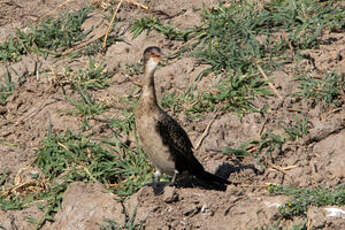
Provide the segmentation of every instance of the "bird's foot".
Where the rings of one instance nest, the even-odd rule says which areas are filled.
[[[169,182],[169,186],[174,186],[176,181],[177,174],[178,174],[180,173],[176,170],[175,169],[174,174],[170,183]]]
[[[157,188],[158,187],[160,182],[161,172],[158,170],[157,169],[153,175],[153,186]]]

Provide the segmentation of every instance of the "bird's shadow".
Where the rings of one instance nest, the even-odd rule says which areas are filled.
[[[214,183],[207,181],[203,181],[193,176],[186,176],[176,181],[174,185],[168,182],[160,182],[154,185],[153,184],[149,184],[153,189],[153,191],[156,196],[164,193],[164,188],[167,186],[174,186],[177,188],[193,188],[197,187],[208,190],[225,191],[227,187],[227,185],[214,182]],[[224,163],[217,168],[215,175],[224,178],[229,178],[231,174],[239,172],[246,169],[251,169],[257,176],[263,173],[252,164],[245,165],[241,163],[241,162],[237,160],[233,160],[234,166],[228,163]],[[235,182],[231,181],[231,185],[232,184],[236,186],[240,184],[239,182]]]

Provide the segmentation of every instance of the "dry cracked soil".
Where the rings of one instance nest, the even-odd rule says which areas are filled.
[[[172,114],[185,129],[195,144],[207,132],[195,154],[208,171],[228,174],[230,180],[239,184],[229,186],[223,191],[194,187],[164,187],[163,195],[155,195],[150,186],[143,186],[139,191],[123,200],[108,191],[102,183],[73,182],[63,194],[62,202],[52,220],[44,221],[40,229],[94,230],[105,224],[105,218],[122,224],[135,212],[135,223],[143,223],[144,229],[252,229],[275,223],[279,206],[283,205],[290,197],[282,195],[272,197],[268,191],[268,184],[288,185],[304,187],[320,185],[332,188],[345,182],[345,119],[344,104],[336,111],[324,111],[318,107],[309,107],[306,102],[289,96],[298,89],[292,72],[293,66],[286,65],[284,70],[267,73],[281,97],[267,97],[265,103],[271,105],[270,112],[264,115],[254,113],[246,114],[240,119],[236,113],[224,112],[216,114],[209,112],[193,120],[182,114]],[[26,175],[40,170],[32,166],[38,151],[49,129],[58,134],[68,130],[75,132],[91,132],[100,139],[112,133],[96,120],[90,121],[92,128],[87,130],[81,128],[81,117],[61,112],[72,109],[72,104],[63,96],[77,97],[78,93],[59,84],[58,76],[62,75],[67,65],[72,69],[79,69],[89,65],[89,59],[86,55],[73,59],[49,55],[47,59],[33,54],[22,57],[20,61],[12,63],[0,63],[0,75],[3,80],[6,73],[10,72],[14,78],[27,72],[25,81],[17,85],[12,95],[8,97],[6,105],[0,105],[0,172],[6,172],[7,177],[3,187],[24,180]],[[109,87],[92,93],[94,97],[108,104],[111,108],[105,112],[109,117],[121,116],[121,103],[119,98],[131,95],[135,81],[141,82],[140,74],[130,81],[126,69],[126,63],[137,63],[140,59],[144,48],[151,45],[158,45],[168,54],[177,50],[184,43],[167,39],[155,30],[148,34],[143,33],[134,40],[128,28],[128,24],[124,23],[122,41],[114,43],[104,52],[94,56],[95,63],[105,63],[107,70],[114,72]],[[0,0],[0,42],[15,34],[16,28],[26,30],[28,23],[37,24],[46,13],[54,16],[67,11],[78,10],[84,4],[91,4],[78,0],[66,1],[63,6],[57,7],[64,1],[22,0]],[[149,6],[149,11],[124,0],[117,17],[125,19],[132,19],[154,15],[182,30],[201,23],[200,13],[204,4],[208,7],[216,6],[218,1],[208,0],[159,0],[155,1],[137,1]],[[274,152],[265,160],[270,163],[264,168],[252,154],[240,160],[231,155],[219,154],[225,146],[235,147],[246,141],[258,139],[265,130],[273,130],[276,134],[283,133],[286,125],[291,124],[299,113],[308,114],[308,134],[297,141],[285,142],[279,152]],[[156,71],[157,97],[161,98],[164,91],[184,91],[207,66],[188,56],[182,56]],[[315,66],[320,70],[335,69],[340,73],[345,73],[345,59],[339,60],[339,55],[345,56],[345,33],[327,33],[324,38],[332,37],[336,41],[316,49],[305,50],[314,60]],[[28,220],[28,216],[37,220],[44,216],[43,211],[34,204],[19,210],[0,210],[0,229],[17,230],[35,229],[35,225]],[[334,208],[345,210],[345,206],[333,207],[309,207],[307,214],[307,229],[345,229],[345,216],[330,217],[329,212]],[[89,39],[105,32],[110,21],[105,19],[102,8],[99,4],[82,26],[86,28],[94,27]],[[280,220],[280,225],[290,230],[294,224],[304,223],[305,219],[295,218]],[[219,78],[204,78],[196,84],[205,88]],[[309,63],[302,63],[300,68],[311,68]],[[36,75],[37,62],[41,73]],[[112,1],[98,1],[108,5]],[[114,1],[111,6],[115,8],[118,2]],[[254,103],[264,103],[261,98]]]

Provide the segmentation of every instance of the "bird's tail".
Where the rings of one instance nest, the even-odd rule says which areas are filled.
[[[220,184],[224,184],[228,185],[233,183],[231,182],[226,179],[210,173],[204,170],[200,172],[195,176],[199,179],[204,181],[213,183],[215,182]]]

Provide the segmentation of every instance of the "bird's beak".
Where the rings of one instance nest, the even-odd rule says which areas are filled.
[[[157,63],[158,62],[164,61],[168,59],[168,56],[162,52],[161,53],[160,51],[159,56],[154,57],[154,59]]]

